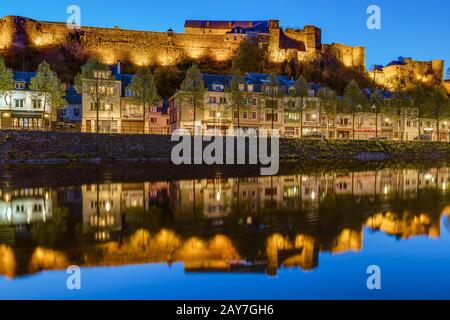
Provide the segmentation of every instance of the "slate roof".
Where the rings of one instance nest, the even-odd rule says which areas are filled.
[[[227,29],[231,30],[239,27],[245,30],[262,33],[269,33],[269,25],[268,21],[234,21],[200,20],[185,20],[185,27],[190,28],[197,28],[220,29]]]
[[[31,82],[31,79],[36,76],[36,72],[30,72],[18,71],[14,71],[13,74],[13,78],[14,82],[24,82],[25,84],[25,88],[22,90],[28,89]]]
[[[67,91],[66,96],[65,98],[69,105],[81,105],[82,103],[82,97],[80,94],[79,95],[72,84]]]

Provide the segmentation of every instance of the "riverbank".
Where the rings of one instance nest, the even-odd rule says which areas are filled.
[[[18,164],[22,163],[31,164],[54,163],[58,164],[77,163],[126,162],[152,162],[159,161],[166,162],[170,161],[172,149],[177,144],[171,141],[170,136],[160,135],[119,135],[75,133],[43,132],[11,131],[0,131],[0,164]],[[414,141],[371,141],[280,139],[280,159],[300,161],[331,160],[383,161],[390,160],[445,160],[450,158],[450,143],[446,142]]]

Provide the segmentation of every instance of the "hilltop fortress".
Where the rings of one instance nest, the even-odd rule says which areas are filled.
[[[72,43],[79,43],[88,54],[96,54],[106,63],[114,63],[118,60],[129,61],[138,66],[157,64],[165,66],[175,64],[185,58],[196,59],[207,57],[217,61],[225,61],[231,59],[241,42],[245,39],[253,42],[266,49],[269,61],[273,63],[281,63],[287,60],[296,59],[300,61],[312,60],[324,54],[330,54],[334,56],[346,66],[365,69],[365,47],[355,47],[339,44],[321,44],[321,30],[313,26],[306,26],[302,29],[281,29],[278,20],[258,21],[186,21],[184,33],[177,33],[170,29],[166,32],[159,32],[124,30],[118,27],[112,28],[81,27],[80,29],[71,29],[64,23],[36,21],[28,18],[13,16],[6,16],[0,20],[0,51],[16,47],[30,47],[42,48]]]
[[[286,61],[308,62],[323,57],[333,57],[347,67],[356,69],[362,72],[366,72],[366,57],[365,48],[360,46],[354,47],[341,44],[322,44],[322,29],[307,24],[303,29],[293,28],[281,28],[278,20],[248,21],[224,21],[186,20],[183,33],[177,33],[170,29],[164,32],[125,30],[118,27],[110,28],[84,27],[77,29],[71,29],[64,23],[38,21],[23,17],[7,16],[0,20],[0,52],[16,48],[29,48],[42,49],[67,45],[78,45],[88,54],[96,54],[104,63],[113,64],[119,61],[129,62],[137,66],[159,65],[164,66],[175,65],[185,59],[199,60],[205,58],[220,62],[230,60],[236,52],[241,42],[247,40],[265,49],[269,63],[281,64]],[[366,75],[381,86],[394,90],[399,82],[407,85],[420,82],[444,85],[450,94],[450,81],[444,81],[444,60],[415,61],[410,58],[401,58],[384,66],[377,66]]]

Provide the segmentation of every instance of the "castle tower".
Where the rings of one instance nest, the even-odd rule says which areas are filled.
[[[322,44],[321,41],[321,29],[314,26],[308,25],[304,27],[304,34],[306,49],[307,51],[311,51],[320,50]]]
[[[278,56],[280,45],[280,38],[281,32],[279,24],[279,20],[269,20],[269,41],[268,50],[269,60],[272,62],[278,62],[279,58]]]
[[[437,82],[443,82],[444,80],[444,60],[434,60],[431,62],[433,74],[435,75],[435,78]]]

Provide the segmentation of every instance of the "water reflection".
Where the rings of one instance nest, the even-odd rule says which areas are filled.
[[[389,169],[361,172],[330,172],[322,174],[250,178],[227,178],[149,183],[109,183],[84,185],[80,187],[42,188],[11,190],[0,190],[0,274],[10,278],[43,270],[59,270],[73,264],[84,266],[111,266],[146,263],[183,263],[187,272],[258,272],[275,275],[280,267],[313,270],[319,266],[319,254],[324,251],[334,254],[363,251],[364,228],[391,235],[402,241],[414,236],[440,237],[442,216],[450,216],[450,168],[436,168],[427,170],[405,169]]]

